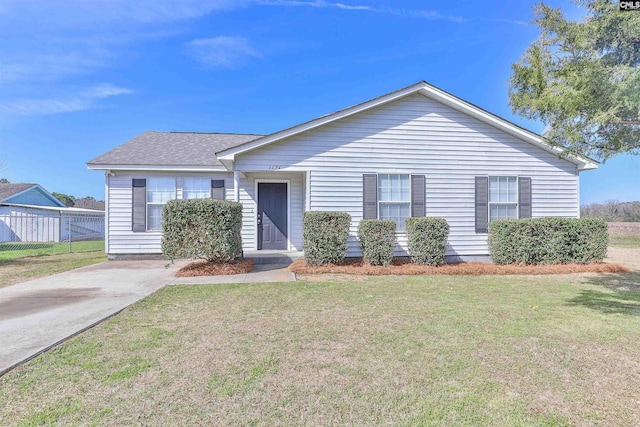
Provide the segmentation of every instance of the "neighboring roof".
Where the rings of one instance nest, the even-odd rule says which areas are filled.
[[[8,198],[31,188],[36,186],[36,184],[24,183],[11,183],[7,184],[0,184],[0,202]]]
[[[55,207],[35,205],[24,204],[8,203],[0,203],[1,206],[9,206],[26,208],[47,210],[50,211],[57,211],[63,213],[74,214],[85,214],[104,215],[104,211],[100,210],[94,210],[81,208],[65,207]]]
[[[9,184],[0,184],[0,203],[11,199],[15,199],[19,196],[31,191],[36,191],[54,204],[62,207],[66,206],[63,203],[41,186],[39,184],[21,183],[11,183]]]
[[[561,155],[569,161],[577,165],[579,170],[594,169],[598,167],[598,162],[587,157],[567,154],[560,148],[553,146],[541,136],[464,100],[425,82],[425,80],[417,83],[345,109],[323,116],[281,131],[216,152],[218,160],[230,170],[236,155],[240,154],[332,122],[393,101],[412,94],[419,93],[434,100],[464,113],[512,135],[520,139],[531,143],[545,150],[557,155]]]
[[[262,135],[246,134],[211,133],[181,132],[163,132],[147,131],[138,136],[102,155],[90,160],[87,164],[90,169],[115,169],[129,167],[133,168],[153,166],[173,167],[189,169],[221,169],[222,165],[217,159],[215,153],[262,137]]]

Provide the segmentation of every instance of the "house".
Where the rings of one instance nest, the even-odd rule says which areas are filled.
[[[104,221],[104,212],[100,211],[67,207],[54,196],[38,184],[17,183],[13,184],[0,184],[0,242],[59,242],[71,239],[76,240],[101,239],[105,236]]]
[[[397,255],[407,255],[407,240],[403,221],[410,216],[444,217],[450,225],[447,254],[449,260],[469,260],[488,257],[487,224],[494,219],[552,216],[579,217],[579,172],[597,168],[598,163],[588,158],[562,154],[561,150],[548,144],[542,137],[425,82],[415,84],[368,101],[269,135],[169,132],[147,132],[88,162],[89,169],[105,171],[107,225],[106,250],[111,258],[135,254],[157,254],[161,252],[161,213],[163,204],[170,199],[208,197],[239,201],[244,205],[242,235],[244,252],[265,250],[302,251],[302,217],[304,211],[321,210],[345,211],[352,216],[348,256],[358,256],[360,252],[356,236],[359,221],[364,218],[387,218],[397,222]]]

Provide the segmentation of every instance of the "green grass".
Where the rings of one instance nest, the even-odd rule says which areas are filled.
[[[106,261],[107,257],[103,251],[90,252],[68,253],[17,258],[9,260],[0,260],[0,288],[36,278],[51,275],[101,262]]]
[[[6,242],[0,244],[0,261],[12,260],[27,257],[61,254],[69,253],[69,242],[56,243],[52,242]],[[72,253],[99,251],[104,251],[104,240],[96,240],[92,241],[84,241],[72,242]]]
[[[640,272],[616,275],[436,277],[375,277],[349,282],[304,282],[203,286],[171,286],[161,290],[113,318],[0,378],[0,425],[44,425],[51,423],[78,425],[424,425],[635,425],[640,417],[637,393],[640,383]]]

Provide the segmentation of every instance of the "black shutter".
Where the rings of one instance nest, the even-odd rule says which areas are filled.
[[[225,191],[224,180],[211,180],[211,197],[212,199],[223,200],[225,199]]]
[[[146,232],[146,179],[132,179],[132,232]]]
[[[363,219],[377,219],[378,215],[377,214],[377,174],[363,174]]]
[[[518,177],[518,184],[519,187],[518,192],[518,200],[519,218],[531,218],[532,214],[531,203],[531,177]]]
[[[486,177],[475,177],[475,223],[476,233],[488,233],[488,183],[489,179]]]
[[[425,199],[426,195],[425,182],[425,175],[411,175],[411,217],[425,217]]]

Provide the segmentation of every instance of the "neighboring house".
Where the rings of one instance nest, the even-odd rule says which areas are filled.
[[[15,183],[17,184],[0,184],[0,242],[59,242],[71,239],[76,240],[97,239],[104,238],[104,211],[99,211],[67,207],[55,197],[38,184]]]
[[[410,216],[444,217],[450,225],[447,253],[449,260],[485,258],[488,254],[487,224],[494,219],[552,216],[579,217],[579,172],[597,168],[598,163],[588,158],[568,155],[561,158],[561,150],[551,146],[540,136],[424,82],[419,83],[354,106],[266,136],[210,133],[147,132],[88,162],[89,169],[106,170],[107,253],[112,257],[134,254],[156,254],[161,252],[161,215],[163,204],[170,199],[208,197],[239,201],[244,205],[242,236],[244,250],[302,250],[302,217],[304,211],[344,211],[352,216],[348,256],[358,256],[360,252],[356,236],[359,222],[364,218],[387,218],[397,222],[397,255],[407,255],[407,240],[403,221]]]

